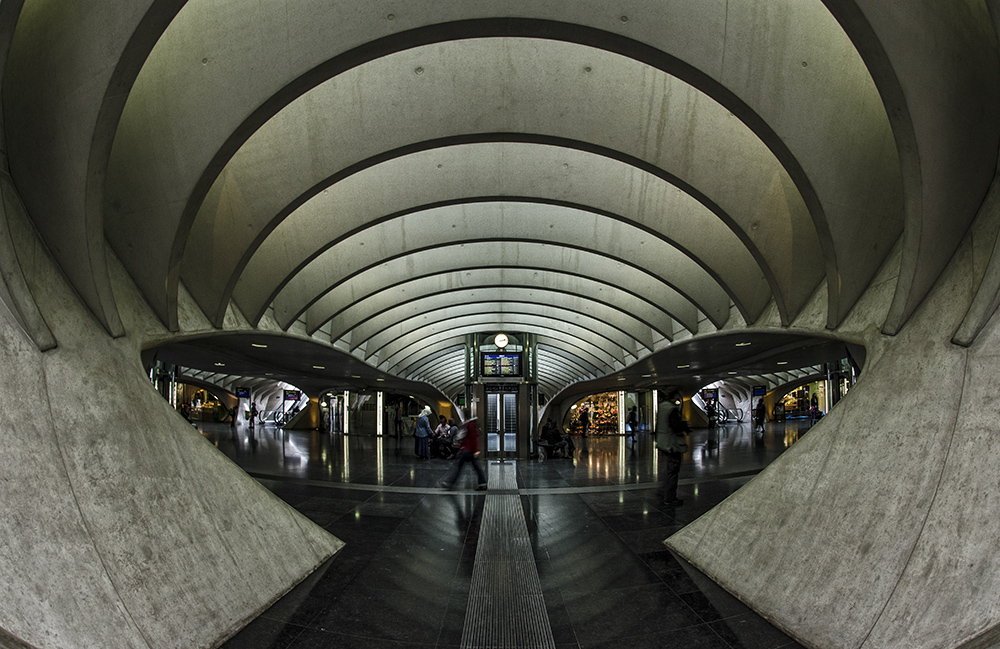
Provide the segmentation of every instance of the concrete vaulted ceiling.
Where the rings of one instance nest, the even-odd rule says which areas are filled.
[[[790,325],[817,294],[825,298],[825,325],[833,329],[845,318],[897,244],[902,260],[885,331],[897,331],[920,302],[963,236],[990,179],[980,171],[997,146],[998,127],[981,119],[998,102],[977,52],[995,45],[978,2],[960,12],[920,8],[922,19],[964,36],[953,57],[931,57],[889,28],[894,12],[876,1],[638,1],[624,10],[597,3],[508,2],[496,6],[465,2],[419,2],[393,9],[370,3],[245,3],[228,0],[92,1],[54,11],[41,2],[23,2],[3,85],[11,175],[43,239],[85,302],[112,335],[123,333],[108,276],[105,240],[167,328],[178,330],[181,285],[217,328],[235,306],[248,320],[320,337],[383,370],[453,388],[464,335],[502,328],[538,334],[541,375],[550,390],[620,370],[681,338],[774,313],[780,325]],[[942,115],[961,114],[945,143],[935,140]],[[920,164],[953,156],[957,146],[968,164]],[[49,156],[46,141],[75,154]]]

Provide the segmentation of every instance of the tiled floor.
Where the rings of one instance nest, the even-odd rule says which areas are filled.
[[[233,434],[227,426],[201,425],[203,435],[279,496],[347,544],[330,561],[224,645],[226,649],[260,649],[332,647],[460,647],[484,502],[489,493],[471,491],[475,483],[471,468],[466,468],[456,491],[447,492],[435,486],[451,465],[446,460],[417,460],[410,440],[258,429],[252,437],[244,428]],[[767,649],[800,646],[666,550],[662,540],[731,494],[794,442],[807,423],[770,424],[763,436],[751,434],[747,424],[720,430],[717,448],[707,451],[708,431],[694,431],[692,452],[684,459],[679,494],[686,504],[676,508],[663,507],[655,480],[657,465],[649,436],[641,435],[635,446],[618,437],[576,438],[577,452],[573,460],[523,461],[516,463],[519,492],[556,647],[572,648],[622,647],[641,648]]]

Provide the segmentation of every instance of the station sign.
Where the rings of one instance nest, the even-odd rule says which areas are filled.
[[[767,386],[753,386],[753,397],[759,397],[766,396],[767,392]]]
[[[283,390],[283,401],[296,401],[300,400],[301,396],[301,390]]]

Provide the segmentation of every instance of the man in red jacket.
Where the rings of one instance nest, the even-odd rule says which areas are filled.
[[[475,418],[466,421],[459,430],[458,435],[461,440],[461,447],[457,455],[457,462],[446,478],[438,484],[442,487],[448,489],[452,488],[459,475],[464,464],[471,463],[477,474],[479,482],[476,490],[485,490],[487,486],[487,477],[477,459],[480,453],[480,437]]]

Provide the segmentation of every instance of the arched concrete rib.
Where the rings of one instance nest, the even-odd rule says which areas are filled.
[[[568,377],[567,383],[592,379],[600,375],[598,368],[582,359],[573,352],[550,344],[538,344],[539,368],[552,365],[559,374]],[[405,378],[413,380],[434,365],[445,362],[456,354],[462,358],[464,363],[465,345],[464,340],[423,358],[409,366]],[[462,381],[464,381],[464,364]]]
[[[541,284],[532,269],[511,269],[511,273],[505,273],[506,269],[477,269],[473,271],[458,271],[449,275],[458,281],[449,285],[438,276],[405,282],[394,290],[388,289],[349,306],[329,322],[328,332],[332,339],[339,339],[349,331],[352,340],[363,341],[396,321],[431,313],[440,309],[466,303],[468,294],[472,291],[481,296],[486,291],[497,294],[497,299],[552,304],[596,316],[606,322],[613,323],[617,314],[624,314],[628,320],[637,320],[645,330],[633,328],[633,333],[648,347],[652,348],[654,332],[670,340],[673,335],[673,319],[648,302],[620,291],[612,292],[599,283],[584,280],[576,282],[611,293],[605,297],[596,290],[589,292],[571,292],[563,289],[555,290]],[[518,274],[526,281],[516,282],[510,281]],[[601,301],[598,297],[611,299],[607,302]],[[564,275],[556,279],[567,279]]]
[[[492,318],[527,317],[540,322],[550,321],[552,329],[561,330],[571,326],[585,329],[611,342],[629,355],[637,358],[652,352],[652,343],[645,344],[629,331],[628,316],[618,313],[612,315],[618,321],[612,324],[591,315],[558,306],[552,303],[537,302],[499,301],[489,296],[470,295],[462,304],[441,309],[429,314],[395,322],[376,334],[363,340],[352,340],[352,350],[359,345],[364,345],[366,358],[378,353],[396,341],[402,341],[420,331],[438,330],[468,316],[475,316]]]
[[[729,216],[747,236],[777,250],[767,270],[795,280],[804,299],[813,293],[823,276],[822,254],[811,217],[792,180],[766,145],[730,112],[687,83],[631,59],[569,43],[527,39],[477,39],[412,49],[377,59],[321,84],[284,108],[248,139],[215,182],[194,222],[181,274],[197,302],[217,323],[236,280],[234,273],[291,207],[329,183],[330,178],[378,156],[461,134],[497,134],[503,138],[522,133],[586,143],[623,154],[679,179]],[[239,220],[243,228],[219,228],[218,215]],[[533,97],[513,111],[506,106],[510,97]],[[587,57],[592,73],[581,72],[577,61]],[[606,87],[595,101],[592,83]],[[732,298],[742,307],[746,296],[733,293]],[[782,313],[785,309],[782,295],[776,295]],[[509,60],[509,65],[495,66],[497,60]],[[791,254],[794,241],[799,254]]]
[[[324,252],[292,278],[275,300],[275,314],[280,324],[289,322],[288,315],[299,312],[323,291],[364,271],[381,273],[380,263],[422,251],[430,255],[441,255],[440,247],[451,246],[448,258],[453,268],[475,265],[479,258],[471,256],[483,246],[470,247],[464,251],[456,246],[463,243],[522,241],[548,244],[559,261],[557,267],[572,272],[580,267],[579,251],[602,254],[623,264],[640,268],[669,285],[695,304],[719,328],[727,321],[731,302],[728,294],[711,276],[689,258],[664,242],[623,223],[564,208],[518,203],[487,203],[474,206],[454,205],[410,214],[364,229]],[[383,286],[401,278],[382,275]]]
[[[342,19],[352,11],[332,13],[308,0],[282,11],[261,7],[252,29],[271,23],[290,35],[301,50],[294,66],[264,65],[260,62],[282,60],[288,49],[282,39],[248,38],[237,3],[193,3],[175,20],[154,51],[149,68],[156,71],[175,61],[183,62],[193,43],[213,64],[193,78],[181,73],[149,84],[140,78],[123,121],[138,123],[131,130],[150,134],[148,145],[127,152],[121,168],[151,169],[150,158],[165,150],[199,151],[181,177],[137,193],[120,192],[144,205],[154,202],[144,197],[165,197],[156,209],[161,212],[189,197],[189,205],[198,206],[212,176],[256,127],[303,91],[344,69],[399,49],[463,36],[538,35],[604,47],[681,76],[722,101],[764,137],[803,188],[822,175],[833,183],[855,180],[857,176],[823,170],[880,169],[877,152],[844,136],[868,129],[872,111],[878,113],[878,101],[869,101],[871,81],[856,72],[864,69],[845,35],[817,1],[777,5],[759,0],[721,9],[678,1],[641,4],[632,8],[642,19],[618,26],[613,15],[587,8],[575,14],[546,3],[516,3],[508,9],[527,18],[450,21],[476,17],[477,7],[446,8],[431,2],[396,23],[381,23],[375,33],[366,33],[370,25]],[[830,195],[858,197],[857,204],[871,204],[870,196],[860,188],[840,187]],[[191,125],[183,134],[159,127],[178,118]],[[215,120],[203,120],[205,105],[218,106]],[[797,58],[810,62],[808,74],[796,74]],[[621,27],[622,35],[593,29],[600,24]],[[851,98],[850,110],[828,110],[845,98]],[[754,56],[722,58],[723,51],[751,52]],[[761,88],[780,86],[782,93],[760,93]],[[383,33],[414,29],[377,40]],[[545,20],[555,18],[580,23],[573,25]],[[193,73],[197,57],[187,56]],[[247,52],[246,43],[252,41],[257,49]],[[149,262],[139,253],[140,265]],[[134,211],[124,206],[126,218]],[[831,218],[835,224],[848,219]]]
[[[649,171],[598,153],[577,148],[536,143],[499,141],[442,146],[396,157],[360,170],[320,190],[275,225],[242,270],[232,296],[253,323],[257,321],[288,278],[324,250],[371,223],[438,206],[504,200],[510,202],[535,202],[585,210],[628,222],[675,245],[691,257],[730,290],[731,296],[748,321],[754,321],[780,287],[769,284],[756,259],[770,263],[751,241],[741,241],[738,227],[729,216],[722,217],[684,190]]]
[[[907,199],[902,260],[896,290],[883,330],[894,335],[919,306],[962,241],[994,179],[1000,131],[995,115],[1000,105],[1000,64],[997,56],[998,42],[988,3],[979,0],[957,3],[926,0],[896,5],[873,0],[823,0],[848,32],[878,87],[897,144],[902,185]]]
[[[308,298],[289,297],[276,300],[274,317],[281,324],[294,322],[303,312],[302,299],[311,304],[306,311],[306,331],[312,334],[334,318],[350,318],[349,309],[370,299],[376,300],[384,309],[403,301],[426,286],[445,290],[454,286],[471,287],[501,283],[510,286],[536,287],[580,295],[586,294],[621,309],[635,313],[647,313],[650,306],[660,312],[650,315],[650,325],[659,331],[668,326],[666,318],[671,317],[693,333],[698,330],[699,313],[697,307],[669,286],[646,271],[589,251],[573,251],[571,256],[545,243],[499,241],[449,245],[396,258],[352,277]],[[343,325],[337,324],[330,331],[344,332]],[[639,299],[647,305],[636,304]]]
[[[365,351],[365,360],[374,366],[394,357],[424,340],[441,339],[454,336],[457,332],[466,333],[474,331],[507,330],[528,331],[532,333],[541,332],[550,335],[554,333],[577,340],[595,355],[603,355],[613,363],[626,364],[626,358],[634,359],[636,354],[619,344],[630,340],[620,334],[612,339],[613,331],[599,331],[568,322],[551,321],[550,316],[541,316],[528,313],[509,312],[476,314],[456,317],[449,321],[426,325],[412,330],[397,337],[392,337],[378,350]],[[374,356],[378,358],[377,362],[368,361]]]
[[[10,169],[36,229],[88,308],[112,336],[125,334],[109,279],[104,232],[103,187],[115,129],[126,101],[127,91],[160,35],[183,4],[183,0],[140,1],[124,6],[114,2],[76,3],[56,11],[39,10],[39,3],[14,0],[0,5],[0,65],[4,80],[5,149],[12,154]]]
[[[512,288],[500,285],[475,289],[459,289],[412,300],[368,319],[350,330],[351,350],[364,343],[369,351],[383,339],[399,335],[409,328],[473,312],[485,312],[491,309],[497,312],[512,311],[545,313],[548,308],[559,312],[551,314],[557,319],[593,321],[598,331],[609,327],[617,330],[631,340],[631,346],[639,352],[640,347],[652,352],[654,346],[653,333],[648,326],[630,313],[621,311],[583,297],[534,288]]]
[[[548,343],[563,350],[569,354],[578,358],[584,363],[594,366],[600,375],[614,371],[616,360],[605,351],[572,336],[560,334],[559,340],[551,339],[549,330],[529,325],[519,325],[519,330],[528,333],[538,334],[540,341],[544,336]],[[434,352],[460,343],[464,344],[465,339],[462,334],[453,332],[450,338],[446,335],[436,336],[434,340],[429,340],[423,345],[412,345],[392,358],[381,359],[379,369],[400,376],[405,376],[409,368]],[[495,330],[500,327],[507,327],[501,323],[492,323],[493,326],[484,327],[485,330]]]

